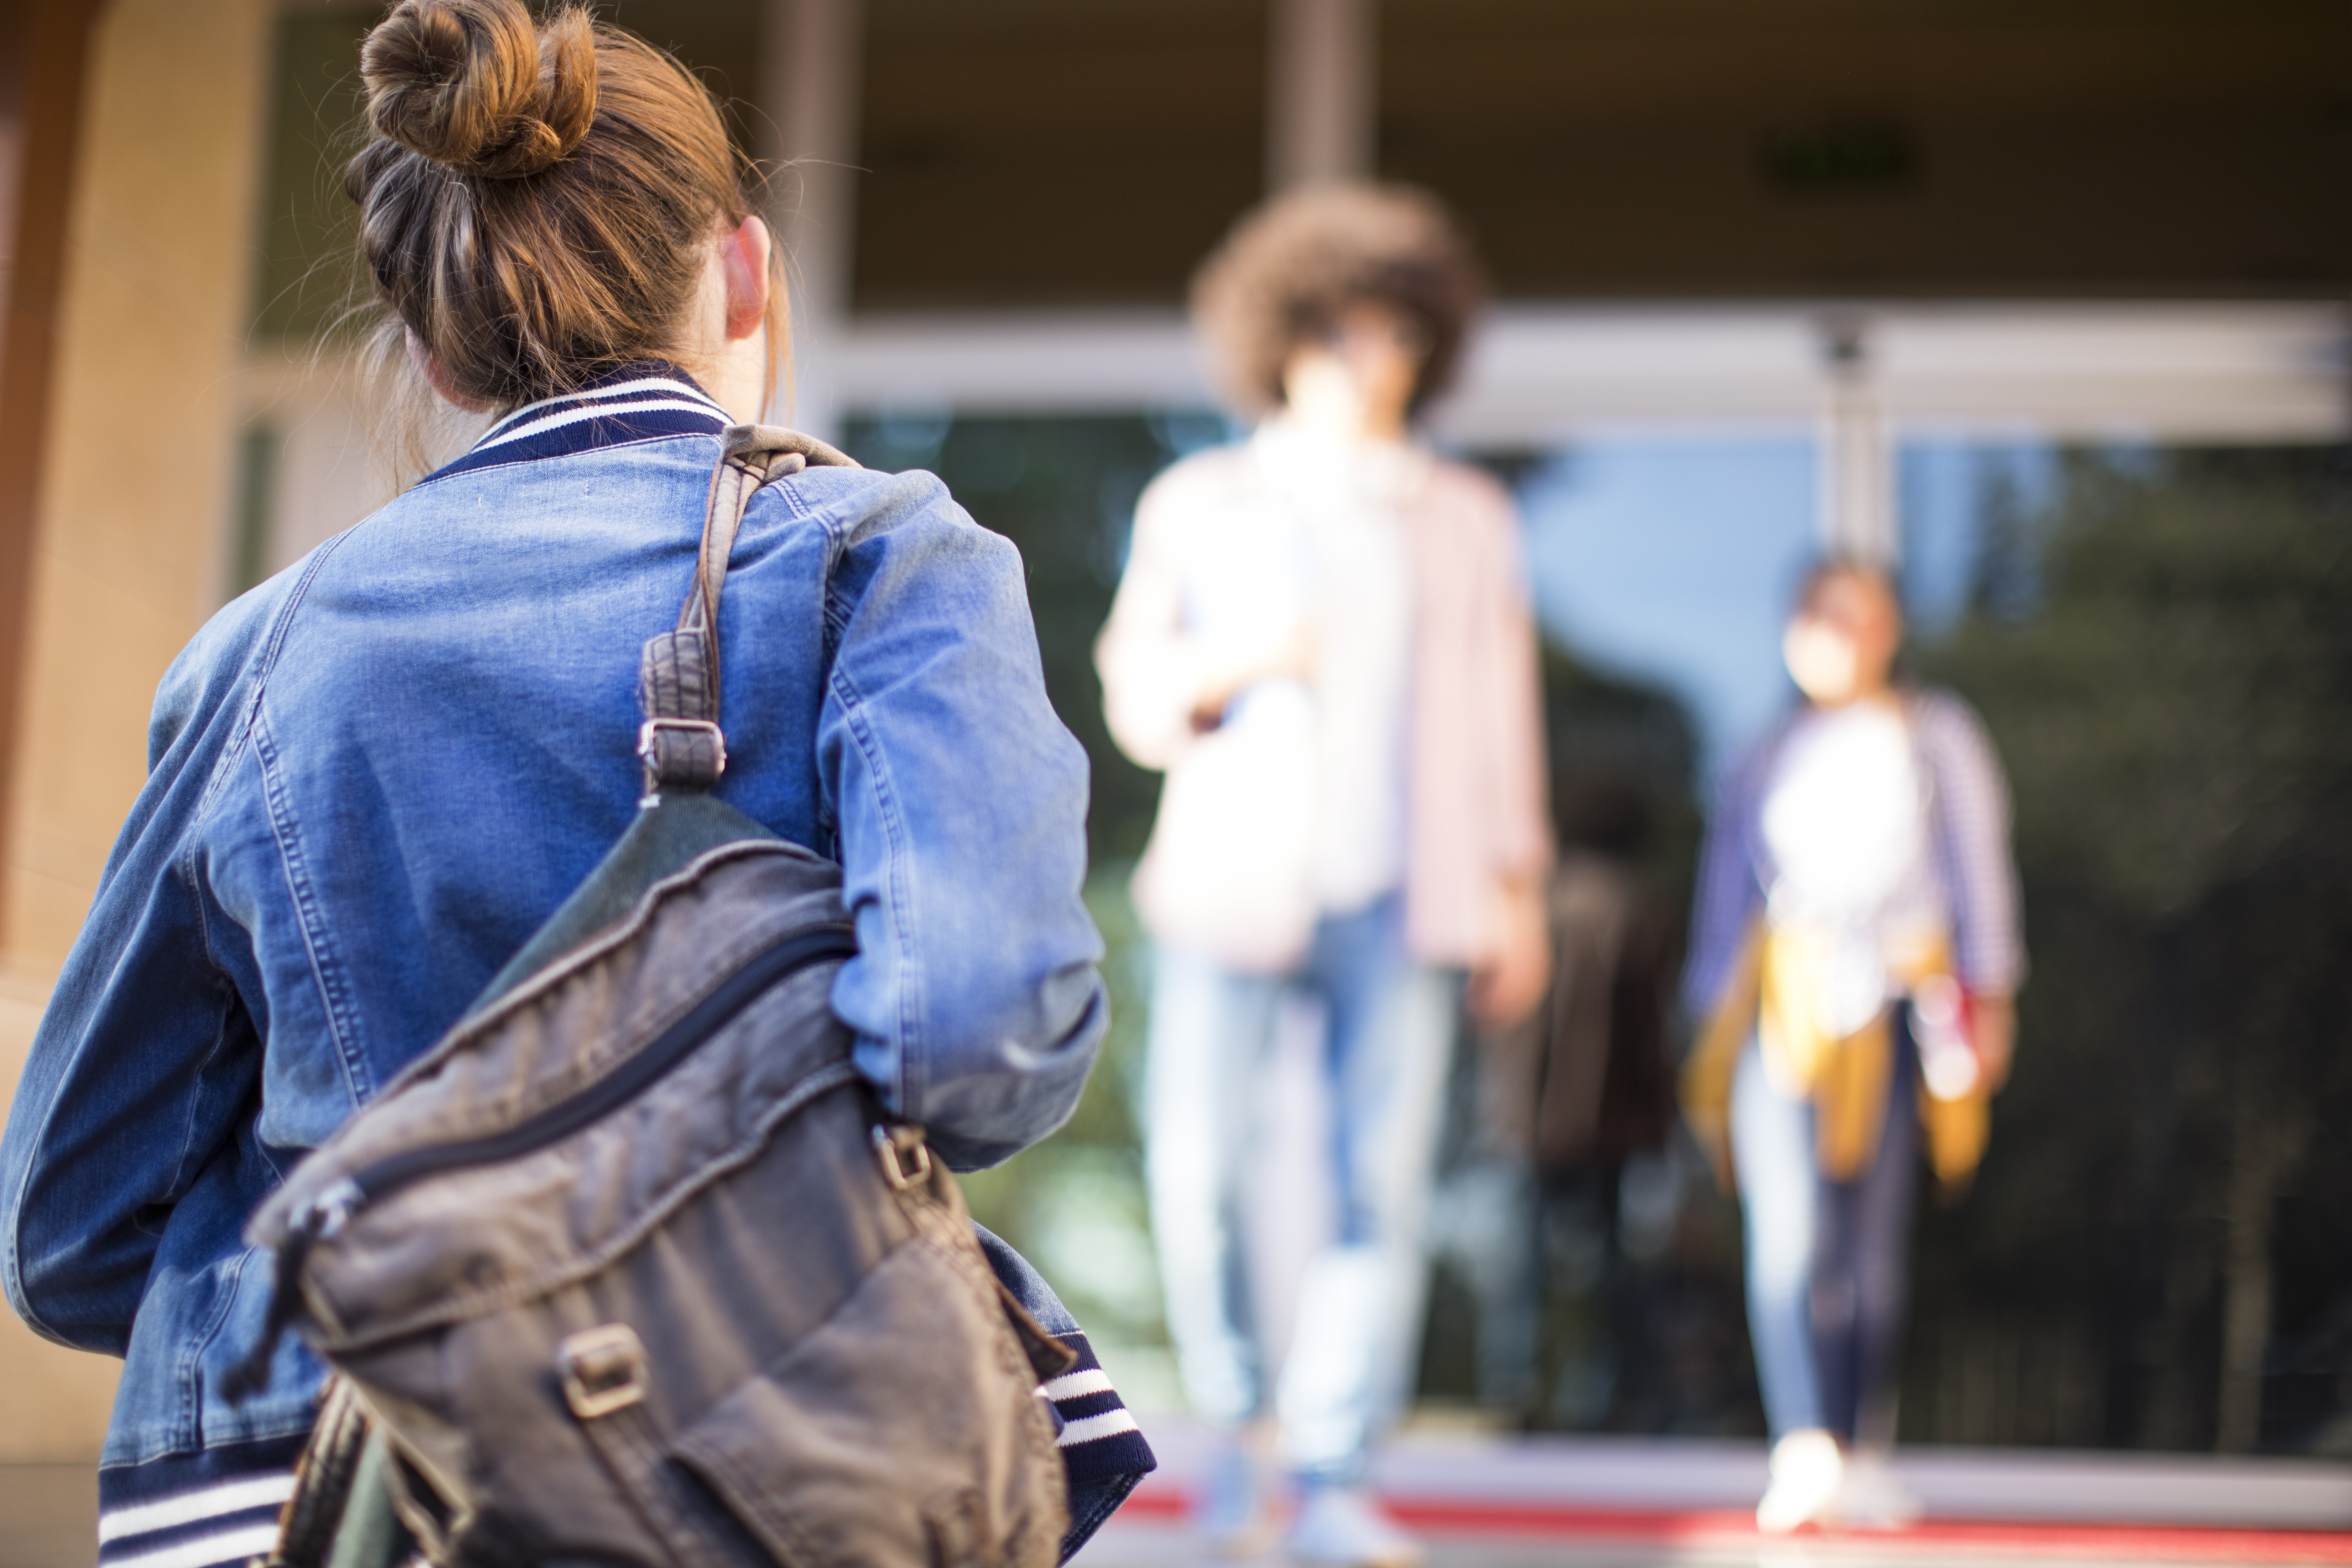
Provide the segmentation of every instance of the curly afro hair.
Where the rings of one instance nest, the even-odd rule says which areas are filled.
[[[1342,184],[1316,187],[1274,199],[1245,216],[1195,274],[1191,296],[1194,321],[1220,371],[1224,392],[1247,416],[1257,416],[1282,405],[1284,367],[1299,343],[1328,331],[1348,307],[1377,302],[1397,310],[1421,328],[1427,345],[1409,407],[1414,414],[1447,385],[1457,363],[1468,322],[1486,297],[1485,280],[1467,245],[1439,202],[1423,192],[1396,185]]]

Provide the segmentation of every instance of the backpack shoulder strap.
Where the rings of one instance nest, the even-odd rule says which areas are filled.
[[[720,722],[720,668],[718,611],[734,542],[749,502],[761,487],[813,466],[858,466],[826,442],[779,426],[740,425],[724,431],[721,457],[710,479],[696,575],[674,629],[647,640],[643,648],[639,693],[644,716],[637,750],[645,769],[642,805],[652,805],[664,791],[708,791],[725,769],[726,747]]]

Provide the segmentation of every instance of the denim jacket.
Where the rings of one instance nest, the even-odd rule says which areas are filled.
[[[309,1426],[317,1365],[289,1343],[268,1390],[233,1405],[218,1381],[255,1337],[271,1286],[269,1261],[239,1239],[246,1216],[290,1167],[445,1030],[627,826],[638,795],[636,668],[644,639],[672,626],[690,578],[723,413],[676,369],[641,364],[579,395],[516,411],[462,458],[217,614],[169,668],[152,709],[149,771],[41,1025],[0,1146],[0,1266],[12,1308],[51,1340],[127,1357],[100,1478],[175,1458],[191,1479],[237,1446],[287,1440]],[[1082,904],[1087,762],[1048,705],[1017,551],[973,523],[932,476],[818,467],[764,489],[746,515],[721,606],[728,766],[717,794],[782,836],[841,861],[861,944],[832,998],[856,1036],[856,1062],[894,1113],[923,1124],[957,1167],[995,1163],[1053,1130],[1073,1109],[1107,1025],[1098,937]]]

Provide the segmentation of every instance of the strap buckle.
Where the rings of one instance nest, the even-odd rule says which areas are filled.
[[[576,1418],[585,1422],[642,1402],[646,1393],[645,1352],[640,1339],[626,1323],[611,1323],[569,1335],[558,1344],[557,1358],[566,1401]]]
[[[908,1127],[896,1131],[878,1124],[872,1128],[871,1138],[885,1179],[894,1190],[904,1193],[929,1180],[932,1170],[931,1157],[920,1128]],[[911,1172],[906,1169],[902,1160],[909,1152],[915,1157],[916,1166]]]
[[[657,765],[658,733],[665,730],[706,733],[710,739],[715,753],[715,773],[724,774],[727,760],[725,735],[719,724],[711,721],[664,716],[657,716],[645,721],[641,726],[637,755],[650,766]]]

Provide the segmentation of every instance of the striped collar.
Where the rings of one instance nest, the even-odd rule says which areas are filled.
[[[734,421],[681,369],[662,361],[641,361],[620,366],[577,390],[518,407],[497,421],[467,453],[429,477],[436,479],[478,468],[569,455],[593,449],[685,435],[719,436]]]

